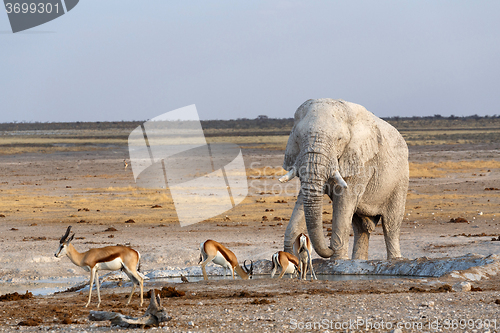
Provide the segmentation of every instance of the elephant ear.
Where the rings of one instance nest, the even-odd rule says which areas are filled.
[[[307,114],[311,104],[315,100],[309,99],[300,106],[296,111],[294,115],[294,125],[290,134],[286,147],[283,168],[288,171],[294,166],[297,158],[300,152],[299,139],[297,135],[297,127],[300,122]]]
[[[378,154],[379,150],[380,133],[375,123],[368,121],[358,121],[360,120],[354,122],[350,129],[351,138],[339,159],[339,169],[341,175],[345,178],[350,177],[365,172],[364,168],[367,162],[374,158]]]
[[[300,152],[300,147],[299,147],[297,135],[295,133],[295,126],[294,126],[290,134],[287,144],[284,158],[283,167],[286,171],[290,171],[290,170],[295,163],[298,156]]]

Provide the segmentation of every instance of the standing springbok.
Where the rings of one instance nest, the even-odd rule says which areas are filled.
[[[86,252],[80,253],[75,249],[71,243],[75,235],[74,233],[69,237],[71,226],[69,226],[66,232],[60,240],[60,244],[55,256],[59,258],[65,255],[76,265],[81,267],[85,270],[90,272],[90,278],[88,302],[85,307],[89,306],[91,299],[92,287],[95,280],[98,298],[98,303],[97,307],[99,307],[101,302],[99,284],[98,270],[120,270],[124,271],[133,283],[132,290],[128,299],[127,306],[130,302],[133,294],[137,285],[140,285],[141,299],[141,307],[143,303],[143,278],[138,272],[138,266],[140,258],[139,252],[130,248],[123,246],[109,246],[101,248],[90,249]]]
[[[200,259],[204,280],[208,280],[205,266],[210,262],[212,262],[223,267],[225,276],[227,272],[226,269],[230,269],[233,279],[235,278],[234,273],[235,272],[244,280],[252,278],[253,272],[253,261],[250,261],[251,265],[249,269],[246,265],[246,260],[244,261],[243,268],[239,266],[238,261],[234,253],[218,242],[212,240],[208,240],[200,244]]]
[[[299,262],[297,257],[292,254],[282,251],[273,254],[272,258],[273,268],[272,266],[271,278],[273,278],[275,274],[278,267],[282,268],[279,278],[282,278],[286,274],[290,274],[291,279],[298,272],[300,272]]]
[[[312,246],[309,237],[305,234],[301,232],[295,240],[293,246],[293,251],[295,255],[299,258],[300,269],[301,275],[301,279],[305,280],[308,268],[309,266],[311,270],[311,280],[317,280],[312,264],[311,254],[312,250]]]

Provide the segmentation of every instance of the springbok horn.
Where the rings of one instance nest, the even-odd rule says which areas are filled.
[[[247,273],[249,273],[249,270],[246,264],[246,260],[247,261],[246,259],[243,264],[244,268]]]
[[[340,174],[338,170],[336,170],[333,176],[334,180],[335,180],[336,184],[344,188],[348,188],[348,186],[347,184]]]
[[[297,173],[297,171],[295,167],[292,167],[290,171],[286,174],[280,178],[279,177],[279,181],[283,183],[283,182],[287,182],[296,177]]]
[[[71,226],[68,226],[67,230],[65,234],[65,236],[64,234],[60,240],[60,243],[63,243],[65,241],[69,234],[71,229]]]

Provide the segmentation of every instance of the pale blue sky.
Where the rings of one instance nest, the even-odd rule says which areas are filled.
[[[202,119],[254,118],[262,113],[272,117],[292,117],[297,107],[308,98],[338,98],[361,104],[378,116],[469,115],[500,115],[500,42],[500,1],[228,1],[186,1],[173,3],[169,1],[82,0],[72,11],[53,21],[22,33],[12,34],[6,12],[0,12],[0,122],[21,121],[83,121],[144,120],[183,106],[195,104]]]

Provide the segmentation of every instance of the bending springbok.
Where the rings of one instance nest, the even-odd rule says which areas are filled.
[[[227,273],[226,269],[230,269],[233,279],[235,278],[234,273],[235,272],[243,279],[247,279],[252,278],[253,272],[253,261],[250,261],[251,265],[249,269],[246,265],[246,259],[242,267],[239,266],[238,261],[234,253],[218,242],[212,240],[208,240],[200,244],[200,259],[204,280],[208,280],[205,266],[210,262],[212,262],[223,267],[225,276]]]
[[[290,274],[291,279],[298,272],[300,272],[299,261],[297,257],[292,254],[282,251],[280,251],[272,255],[272,260],[273,266],[271,274],[271,278],[273,278],[275,274],[278,267],[282,268],[279,278],[282,278],[284,274]]]
[[[139,252],[130,248],[123,246],[109,246],[101,248],[90,249],[86,252],[80,253],[76,250],[70,242],[73,240],[75,233],[68,238],[72,226],[69,226],[65,234],[61,238],[59,247],[54,256],[60,258],[66,254],[74,264],[81,267],[85,270],[90,272],[89,296],[88,301],[85,307],[89,306],[91,299],[92,287],[95,280],[98,298],[98,308],[101,302],[99,284],[98,270],[120,270],[124,271],[133,283],[132,290],[128,299],[127,306],[130,302],[133,294],[137,285],[140,285],[141,299],[141,307],[143,303],[143,278],[138,272],[138,266],[140,258]]]
[[[311,270],[311,280],[317,280],[312,264],[311,254],[312,250],[312,246],[309,238],[306,234],[302,233],[295,239],[293,246],[293,252],[299,259],[300,270],[301,274],[300,275],[301,279],[305,280],[308,268],[309,266]]]

